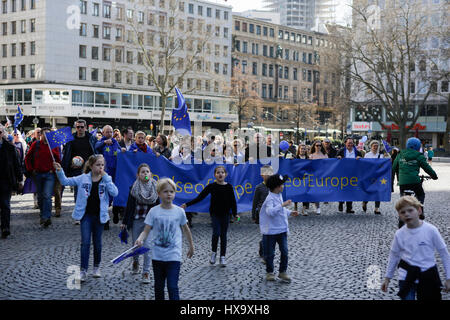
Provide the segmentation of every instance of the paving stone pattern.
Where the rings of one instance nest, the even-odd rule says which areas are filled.
[[[354,203],[355,214],[338,213],[337,203],[322,204],[322,214],[290,218],[289,253],[288,272],[293,279],[290,284],[279,281],[265,282],[265,267],[258,257],[258,243],[261,238],[258,226],[252,222],[250,213],[243,213],[241,221],[230,225],[228,237],[227,267],[211,266],[209,262],[212,230],[208,214],[200,214],[194,217],[193,235],[195,251],[193,259],[186,259],[187,245],[185,239],[183,245],[183,260],[179,283],[181,299],[270,300],[336,299],[357,300],[388,300],[397,299],[397,281],[391,281],[389,293],[384,293],[378,289],[384,276],[390,245],[397,227],[397,217],[393,205],[400,195],[396,186],[390,203],[382,202],[381,206],[382,216],[373,215],[373,202],[368,205],[368,213],[362,211],[360,202]],[[78,289],[69,289],[67,285],[74,271],[68,272],[68,266],[78,266],[80,262],[80,227],[73,224],[71,214],[73,207],[73,195],[67,188],[63,198],[63,212],[61,218],[52,218],[52,224],[47,230],[39,226],[39,211],[33,208],[32,195],[12,196],[11,237],[0,241],[0,299],[97,299],[102,300],[119,299],[154,299],[152,271],[150,284],[141,284],[141,275],[131,275],[131,260],[126,260],[114,266],[110,261],[128,247],[118,239],[119,225],[111,224],[111,230],[103,232],[103,245],[101,269],[102,276],[99,280],[92,277],[93,249],[91,244],[90,266],[88,280]],[[426,192],[425,209],[427,220],[437,226],[447,244],[450,245],[450,185],[450,164],[437,162],[433,166],[440,180],[425,182],[424,188]],[[445,276],[439,255],[437,259],[441,278]],[[278,271],[279,252],[277,248],[274,271]],[[443,293],[443,298],[450,301],[450,293]],[[371,290],[372,284],[377,288]]]

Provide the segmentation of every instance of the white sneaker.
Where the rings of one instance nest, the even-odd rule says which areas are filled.
[[[93,275],[94,278],[99,278],[101,277],[101,273],[100,272],[99,267],[95,267],[97,268],[94,268]]]
[[[80,282],[85,282],[87,278],[87,272],[85,271],[80,271]]]
[[[321,209],[319,208],[316,209],[316,214],[319,215],[320,215],[321,211]]]
[[[216,252],[213,252],[211,256],[210,263],[211,264],[215,264],[216,262],[216,256],[217,256]]]
[[[221,256],[220,259],[220,265],[223,267],[227,266],[226,265],[226,261],[225,256]]]
[[[144,274],[143,272],[142,279],[142,283],[146,284],[150,284],[150,282],[149,273],[145,272]]]
[[[79,220],[75,220],[74,223],[74,225],[80,225],[80,221]]]

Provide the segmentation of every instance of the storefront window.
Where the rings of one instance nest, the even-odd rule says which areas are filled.
[[[77,106],[82,106],[82,91],[80,90],[73,90],[72,93],[72,105]],[[38,102],[38,98],[41,103],[42,99],[42,91],[35,91],[35,101]]]

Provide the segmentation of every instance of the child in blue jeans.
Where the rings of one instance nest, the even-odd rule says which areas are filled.
[[[260,210],[260,230],[263,236],[264,257],[266,262],[266,280],[271,281],[275,281],[274,266],[273,262],[275,253],[275,247],[277,242],[281,253],[281,257],[278,277],[285,282],[290,282],[291,280],[287,273],[288,261],[288,251],[287,236],[289,232],[288,221],[288,216],[299,216],[298,211],[291,211],[285,208],[293,202],[290,200],[283,202],[282,194],[284,182],[287,180],[287,176],[282,176],[277,174],[268,177],[266,184],[270,191]]]
[[[164,300],[164,291],[166,280],[170,300],[179,300],[178,280],[182,258],[182,230],[185,234],[189,244],[188,258],[192,257],[194,253],[193,241],[191,233],[187,224],[187,219],[184,210],[172,203],[174,199],[176,191],[176,184],[170,179],[162,179],[158,181],[156,189],[161,202],[161,204],[151,208],[145,219],[145,228],[136,241],[135,245],[142,246],[152,230],[151,245],[152,261],[155,285],[154,284],[155,296],[155,300]]]
[[[75,220],[81,221],[80,225],[81,229],[81,263],[80,282],[86,281],[89,258],[91,237],[93,238],[94,250],[94,271],[93,276],[97,278],[101,277],[99,266],[101,261],[102,239],[102,232],[104,228],[104,224],[109,221],[108,207],[110,197],[114,197],[118,195],[118,190],[112,181],[112,178],[104,171],[105,162],[102,155],[92,155],[85,164],[84,173],[75,177],[67,178],[59,163],[55,162],[53,164],[58,178],[62,186],[78,186],[78,191],[75,206],[72,216]]]

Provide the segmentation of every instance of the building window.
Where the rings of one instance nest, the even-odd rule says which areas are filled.
[[[269,66],[269,77],[274,77],[274,67],[271,63]]]
[[[257,25],[256,28],[256,35],[261,35],[261,26]]]
[[[11,56],[14,57],[16,56],[16,44],[11,44]]]
[[[121,71],[116,71],[115,74],[115,83],[121,83],[122,79],[122,75]]]
[[[2,13],[5,14],[7,13],[7,0],[2,0]]]
[[[228,74],[228,64],[223,64],[223,74],[226,75]]]
[[[247,32],[247,23],[243,22],[242,25],[242,30],[243,32]]]
[[[93,16],[99,16],[99,3],[93,3]]]
[[[103,50],[103,60],[106,61],[110,61],[111,52],[111,48],[107,47],[104,47]]]
[[[30,55],[35,55],[36,50],[35,41],[31,41],[33,42],[30,42]]]
[[[131,72],[127,72],[126,75],[126,83],[130,85],[134,84],[133,83],[133,73]]]
[[[83,14],[87,14],[87,1],[80,1],[80,13]]]
[[[263,63],[265,64],[262,64],[262,76],[267,76],[267,64]]]
[[[7,44],[2,44],[2,57],[5,58],[7,57]]]
[[[3,23],[2,24],[2,35],[6,36],[7,34],[7,23],[5,22]]]
[[[212,9],[208,7],[207,10],[207,17],[212,17]]]
[[[11,24],[11,34],[14,34],[12,35],[16,34],[16,21],[12,21]]]
[[[11,0],[11,10],[12,12],[16,12],[16,0]]]
[[[35,64],[31,64],[30,67],[30,78],[35,78]]]
[[[253,62],[252,65],[252,73],[253,75],[257,75],[257,62]]]
[[[188,6],[188,10],[189,14],[194,14],[194,5],[193,4],[189,4]]]
[[[26,43],[24,42],[22,43],[21,44],[21,56],[25,56],[26,54]]]
[[[254,24],[249,24],[249,31],[250,33],[254,33]]]
[[[80,36],[86,36],[87,34],[87,27],[86,23],[81,23],[80,26]]]
[[[127,51],[127,63],[132,64],[133,64],[133,52],[131,51]]]
[[[84,45],[80,45],[79,48],[79,57],[82,58],[86,58],[86,46]]]
[[[240,21],[235,21],[235,29],[236,31],[240,31]]]
[[[97,60],[98,60],[98,47],[93,46],[91,51],[91,55],[92,59]]]
[[[103,70],[103,82],[108,83],[110,82],[110,70]]]
[[[111,5],[109,4],[103,4],[103,17],[106,18],[111,18]]]
[[[242,52],[245,53],[249,52],[248,51],[248,43],[244,41],[243,44],[243,48]]]
[[[93,38],[99,38],[99,26],[97,25],[93,25]]]
[[[111,29],[109,26],[103,26],[103,39],[108,39],[108,40],[110,39]]]
[[[21,20],[21,33],[25,33],[26,31],[26,20]]]
[[[91,80],[94,81],[98,81],[98,69],[94,68],[91,71]]]
[[[220,10],[216,9],[215,12],[216,19],[220,19]]]
[[[25,78],[26,76],[26,65],[21,65],[20,68],[21,78]]]
[[[293,80],[298,80],[297,75],[297,68],[293,68]]]
[[[30,9],[35,9],[35,0],[30,0]]]
[[[30,32],[35,32],[35,19],[30,19]]]
[[[8,67],[4,66],[2,68],[2,79],[5,79],[3,80],[7,79],[7,68]]]

